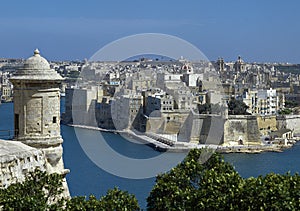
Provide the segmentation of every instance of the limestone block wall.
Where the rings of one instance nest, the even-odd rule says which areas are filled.
[[[300,115],[284,115],[280,116],[277,116],[277,127],[278,129],[285,128],[289,129],[294,130],[294,134],[300,134]]]
[[[195,143],[198,144],[215,144],[217,145],[223,143],[224,119],[223,121],[222,116],[218,115],[207,115],[199,114],[192,112],[190,112],[190,113],[183,125],[183,126],[180,130],[178,137],[178,141]]]
[[[230,115],[226,121],[224,127],[224,143],[233,142],[237,142],[241,139],[244,143],[247,142],[255,142],[260,143],[260,137],[257,120],[255,116],[245,115]]]
[[[0,188],[5,188],[14,183],[24,181],[25,177],[28,172],[32,172],[37,169],[37,168],[41,170],[45,170],[45,157],[41,151],[34,148],[28,146],[20,142],[12,141],[8,141],[0,140]]]
[[[203,125],[207,125],[206,127],[202,128],[201,134],[207,134],[207,138],[205,140],[205,144],[213,144],[217,145],[225,143],[224,142],[224,132],[225,120],[222,116],[218,115],[210,115],[208,119],[207,117],[205,124]],[[200,143],[202,143],[202,139],[200,139]],[[202,130],[205,129],[205,131]]]
[[[191,111],[187,116],[188,117],[182,119],[180,127],[172,127],[178,129],[177,135],[178,133],[177,141],[182,142],[187,142],[205,144],[213,144],[217,145],[225,143],[234,142],[238,144],[240,139],[245,144],[251,143],[256,144],[261,144],[260,135],[259,124],[256,116],[246,115],[230,115],[228,119],[224,119],[221,115],[213,115],[209,114],[205,115],[196,113]],[[166,133],[167,124],[165,118],[149,118],[147,125],[147,131],[154,133]],[[260,127],[271,124],[273,129],[276,125],[276,120],[274,124],[274,118],[266,119],[267,123],[260,119]],[[171,130],[172,134],[176,134],[176,131]]]
[[[191,140],[193,141],[191,142],[199,142],[200,130],[201,126],[202,128],[202,123],[204,122],[199,119],[197,126],[199,129],[199,130],[195,131],[195,129],[192,133],[193,128],[194,116],[192,112],[190,112],[183,124],[179,131],[178,135],[178,139],[177,140],[181,142],[190,142],[192,137],[195,139],[193,136],[197,135],[196,136],[196,140]]]
[[[162,125],[164,122],[164,120],[162,118],[158,117],[150,117],[147,122],[146,127],[146,132],[157,133],[160,129]]]
[[[258,127],[261,134],[264,135],[268,135],[268,132],[271,131],[276,131],[277,129],[277,125],[276,116],[257,116]]]
[[[187,118],[189,114],[188,112],[183,113],[185,112],[180,113],[176,112],[171,112],[167,113],[161,113],[161,117],[149,117],[147,121],[146,132],[149,132],[163,134],[178,134],[181,129],[186,121]]]
[[[18,133],[18,140],[24,140],[35,137],[39,138],[42,136],[46,138],[49,137],[59,137],[60,135],[59,129],[60,125],[60,99],[59,88],[53,88],[52,85],[48,85],[48,87],[46,83],[42,84],[36,84],[32,87],[26,84],[20,85],[19,89],[15,88],[14,93],[14,105],[15,121],[19,124],[15,124],[15,129]],[[25,93],[24,90],[28,90]]]

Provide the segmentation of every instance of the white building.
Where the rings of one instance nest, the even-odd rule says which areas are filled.
[[[276,93],[276,90],[274,90],[271,88],[268,90],[258,90],[257,94],[258,100],[258,113],[262,115],[276,115],[277,111],[278,109],[279,111],[279,99]]]
[[[173,84],[180,83],[181,81],[181,79],[183,75],[181,74],[162,73],[158,73],[157,76],[157,81],[156,86],[164,90],[166,89],[167,84]]]
[[[278,111],[284,107],[284,97],[280,97],[274,89],[270,88],[271,89],[263,90],[252,90],[248,91],[243,94],[243,102],[249,107],[247,111],[250,113],[254,114],[267,115],[276,115]]]
[[[243,93],[243,101],[248,107],[247,112],[251,113],[252,114],[258,114],[258,103],[257,90],[250,90],[248,91]]]
[[[183,73],[182,79],[183,83],[184,81],[188,87],[194,87],[198,86],[198,83],[196,83],[200,80],[203,80],[203,74],[189,74],[185,73],[184,75]]]

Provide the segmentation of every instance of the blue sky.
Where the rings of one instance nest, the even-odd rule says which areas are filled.
[[[95,0],[83,1],[69,0],[35,1],[31,0],[21,1],[11,0],[1,2],[0,9],[0,57],[25,58],[32,54],[33,49],[38,47],[46,58],[50,60],[80,60],[91,57],[95,52],[105,45],[119,38],[139,33],[162,33],[177,36],[195,45],[211,60],[216,60],[220,55],[227,61],[235,60],[239,54],[245,61],[272,62],[276,61],[281,62],[300,63],[300,1],[294,0],[281,1],[275,0],[215,0],[165,1],[153,0],[149,1],[139,0],[111,0],[107,1]]]

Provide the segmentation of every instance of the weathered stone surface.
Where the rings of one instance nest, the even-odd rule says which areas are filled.
[[[12,79],[12,80],[16,81],[17,80],[34,80],[46,82],[47,80],[56,81],[60,81],[64,79],[55,71],[51,69],[49,64],[47,60],[44,58],[40,56],[40,52],[36,49],[33,56],[27,59],[24,64],[23,68],[19,69],[14,75]]]
[[[0,140],[0,188],[6,187],[13,183],[21,182],[25,179],[26,173],[34,171],[36,169],[45,170],[45,157],[42,151],[31,147],[24,144],[20,142]]]
[[[277,129],[277,127],[276,116],[257,116],[258,126],[259,129],[261,134],[264,135],[269,135],[267,134],[271,131],[276,131]]]
[[[223,143],[224,120],[221,115],[215,115],[207,114],[209,115],[199,114],[191,111],[185,121],[182,128],[180,130],[178,137],[178,141],[195,143],[196,144],[214,144],[218,145]]]
[[[228,120],[225,121],[224,130],[224,142],[225,144],[229,142],[234,142],[238,143],[241,140],[244,144],[248,142],[259,143],[260,143],[260,137],[257,120],[256,116],[246,115],[230,115],[228,119]]]
[[[277,128],[280,129],[285,128],[293,130],[294,134],[300,134],[300,126],[299,128],[300,122],[300,115],[284,115],[280,116],[277,116]]]
[[[49,173],[56,173],[65,175],[68,171],[64,167],[62,156],[63,151],[62,146],[63,139],[60,134],[60,92],[59,88],[60,84],[63,79],[57,72],[51,69],[47,60],[40,56],[38,50],[36,50],[33,56],[26,60],[24,66],[13,75],[10,80],[14,86],[14,108],[15,130],[15,140],[17,144],[6,148],[9,150],[15,146],[20,146],[20,150],[12,150],[12,154],[4,154],[4,159],[12,159],[12,162],[18,163],[18,158],[10,158],[21,151],[22,151],[20,164],[24,156],[33,166],[29,170],[34,172],[34,168],[42,164],[44,169]],[[33,149],[41,155],[42,163],[35,164],[35,157],[26,157],[26,152],[31,154]],[[64,179],[65,196],[69,196],[68,188],[65,180]],[[5,184],[8,184],[8,174],[3,174],[7,175]],[[21,180],[24,176],[24,174],[19,174]],[[6,171],[1,170],[0,174]]]

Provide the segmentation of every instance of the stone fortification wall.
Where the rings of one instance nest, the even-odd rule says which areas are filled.
[[[211,115],[197,114],[193,112],[190,112],[189,115],[183,125],[178,135],[178,141],[204,144],[222,144],[223,142],[224,121],[220,115]]]
[[[189,114],[183,124],[179,131],[177,140],[181,142],[199,142],[199,135],[200,135],[198,131],[200,131],[201,126],[202,127],[203,122],[200,118],[197,126],[200,129],[196,131],[196,135],[195,132],[192,132],[193,128],[194,117],[192,113],[189,113]],[[194,140],[195,138],[195,134],[196,136],[196,140]]]
[[[241,139],[243,144],[260,144],[260,134],[257,117],[249,115],[233,115],[229,116],[226,120],[220,115],[202,114],[198,114],[191,111],[186,118],[183,118],[182,124],[178,130],[177,135],[178,133],[177,141],[184,142],[188,142],[198,144],[214,144],[218,145],[223,143],[228,144],[229,142],[239,144]],[[148,132],[159,133],[163,133],[167,131],[165,126],[167,121],[163,118],[150,118],[147,129]],[[269,121],[271,121],[273,126],[273,119],[271,119],[265,124],[269,124]],[[172,134],[176,134],[176,131],[172,131]],[[259,125],[263,126],[264,122]]]
[[[164,119],[163,119],[159,117],[150,117],[147,122],[146,131],[147,132],[153,133],[157,133],[160,129],[161,128],[163,123],[164,123]]]
[[[184,113],[172,112],[168,112],[170,113],[162,113],[160,117],[148,117],[147,123],[146,132],[161,134],[178,134],[180,129],[184,123],[185,123],[189,113],[188,112]]]
[[[275,115],[273,116],[257,116],[258,127],[261,134],[264,135],[268,135],[269,131],[276,131],[277,129],[277,124],[276,117]]]
[[[14,183],[24,181],[25,177],[28,172],[32,172],[37,169],[45,170],[45,157],[41,151],[21,143],[22,142],[0,140],[0,188],[5,188]]]
[[[224,131],[224,143],[232,142],[236,142],[238,143],[241,139],[244,144],[248,142],[260,143],[260,136],[259,132],[257,119],[256,116],[244,115],[230,115],[226,121],[225,120]]]
[[[282,116],[277,116],[277,128],[280,129],[285,128],[289,129],[294,130],[294,134],[300,134],[300,115],[280,115]]]

